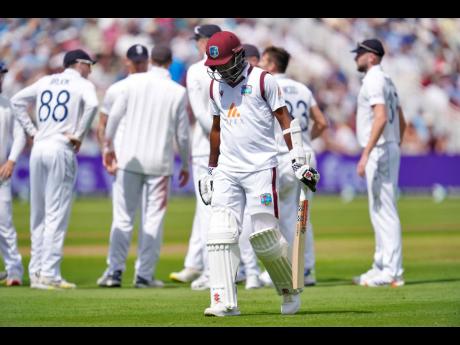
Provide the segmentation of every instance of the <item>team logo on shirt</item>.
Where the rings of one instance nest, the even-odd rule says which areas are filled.
[[[210,57],[214,58],[214,59],[218,57],[219,53],[218,46],[212,45],[214,46],[210,46],[209,51],[209,53]]]
[[[240,117],[240,114],[235,104],[236,103],[232,103],[229,109],[228,114],[227,113],[228,118],[233,118]]]
[[[272,195],[269,193],[265,193],[261,195],[260,194],[261,204],[267,206],[271,205],[272,201]]]
[[[241,95],[248,95],[252,93],[252,86],[250,85],[243,85],[241,88]]]

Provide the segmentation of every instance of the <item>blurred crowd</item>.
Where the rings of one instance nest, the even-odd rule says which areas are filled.
[[[78,48],[86,50],[99,60],[89,78],[95,85],[101,102],[106,89],[114,82],[126,76],[123,58],[131,45],[138,43],[145,45],[150,51],[156,43],[169,44],[173,50],[174,58],[170,71],[174,80],[184,85],[188,66],[201,59],[191,37],[195,26],[206,23],[219,24],[222,29],[235,32],[243,43],[255,44],[261,50],[270,45],[282,46],[292,55],[287,74],[304,83],[313,91],[319,105],[330,121],[330,129],[313,144],[319,152],[326,150],[354,155],[360,151],[354,133],[357,94],[362,76],[356,69],[351,51],[358,41],[373,37],[381,39],[387,52],[381,64],[396,84],[408,123],[402,148],[404,155],[417,155],[431,152],[453,154],[460,154],[460,34],[460,19],[380,19],[256,18],[78,18],[13,19],[0,18],[0,58],[7,63],[9,69],[4,82],[4,94],[9,97],[44,75],[61,71],[65,51]],[[85,154],[100,154],[94,130],[80,151]]]

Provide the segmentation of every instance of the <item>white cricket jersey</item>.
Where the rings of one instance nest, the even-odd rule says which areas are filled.
[[[310,110],[312,107],[318,105],[312,93],[308,87],[301,83],[289,78],[284,74],[274,74],[275,78],[281,88],[289,113],[293,119],[295,118],[299,119],[300,124],[302,131],[303,146],[305,150],[312,150],[311,144],[310,127]],[[289,150],[285,142],[281,127],[277,121],[275,121],[275,132],[279,153],[288,153]]]
[[[212,112],[215,116],[220,116],[220,153],[218,165],[229,171],[244,172],[252,172],[270,168],[277,166],[277,147],[275,139],[274,126],[275,118],[272,112],[286,105],[281,90],[273,76],[267,73],[264,80],[266,102],[262,97],[260,85],[260,76],[264,71],[257,67],[250,69],[249,63],[243,72],[244,79],[233,88],[225,83],[213,82],[213,97],[210,101]]]
[[[11,101],[14,110],[18,120],[28,133],[33,136],[35,142],[67,133],[75,136],[82,140],[83,136],[90,126],[98,107],[98,101],[94,85],[89,81],[81,76],[79,72],[71,68],[67,68],[61,73],[51,75],[43,77],[33,84],[23,89],[14,95]],[[27,113],[27,103],[35,101],[36,107],[36,121],[37,127],[35,127]]]
[[[173,163],[174,155],[173,138],[176,139],[184,170],[188,168],[189,143],[189,124],[186,109],[186,95],[185,88],[172,80],[160,77],[154,72],[150,71],[145,73],[138,73],[130,75],[123,84],[122,91],[110,110],[106,132],[106,139],[113,140],[119,123],[122,118],[126,116],[125,131],[121,140],[121,144],[118,156],[118,165],[120,169],[148,175],[171,175],[173,171]]]
[[[212,116],[209,104],[209,86],[211,80],[207,72],[207,66],[204,65],[206,58],[190,66],[187,72],[186,84],[189,101],[194,115],[197,121],[195,124],[193,131],[192,148],[192,157],[203,156],[209,156],[210,148],[209,136],[212,125]]]
[[[26,137],[23,129],[14,117],[10,102],[8,99],[1,95],[0,96],[0,166],[4,164],[8,159],[16,162],[26,143]],[[8,154],[9,149],[10,153]]]
[[[356,131],[359,144],[364,148],[367,144],[370,138],[371,130],[374,118],[373,106],[377,104],[385,104],[388,120],[385,126],[382,134],[378,140],[377,145],[383,144],[387,142],[395,142],[399,143],[400,139],[399,114],[398,112],[399,100],[396,88],[388,75],[384,73],[380,65],[375,65],[368,70],[362,81],[362,85],[358,96],[358,100],[356,122]]]
[[[126,80],[126,78],[111,85],[107,90],[100,111],[108,116],[113,105],[115,101],[122,91],[123,89],[123,84]],[[125,129],[125,125],[126,117],[123,117],[118,126],[115,136],[114,140],[114,144],[115,152],[118,154],[121,143],[121,139],[123,135]],[[162,68],[155,66],[150,67],[150,72],[156,75],[167,79],[171,79],[171,75],[167,69]],[[126,77],[129,78],[129,76]]]

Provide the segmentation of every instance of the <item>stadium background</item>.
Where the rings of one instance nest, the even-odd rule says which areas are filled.
[[[293,56],[287,73],[311,88],[331,125],[325,135],[313,142],[320,158],[321,185],[314,202],[312,217],[315,226],[316,270],[318,285],[302,293],[302,311],[294,317],[284,318],[279,317],[279,302],[272,288],[246,292],[240,285],[238,292],[243,317],[218,321],[204,318],[201,314],[209,299],[208,291],[191,291],[189,287],[169,282],[169,273],[182,267],[192,223],[195,204],[191,183],[182,191],[174,184],[165,221],[164,239],[156,277],[167,282],[167,289],[140,291],[131,288],[137,235],[135,230],[122,290],[97,289],[96,280],[104,270],[111,222],[110,177],[103,171],[94,129],[84,141],[80,154],[76,195],[64,248],[63,273],[68,280],[77,283],[79,289],[56,294],[28,289],[27,269],[24,287],[9,289],[0,287],[0,325],[71,326],[140,326],[218,326],[222,325],[239,326],[460,326],[460,294],[460,226],[458,193],[460,184],[460,19],[314,19],[156,18],[14,19],[0,18],[0,55],[9,67],[3,86],[5,96],[10,97],[19,90],[44,75],[60,71],[64,52],[70,49],[83,48],[99,58],[89,79],[95,83],[100,101],[107,87],[127,74],[121,61],[130,45],[140,42],[150,48],[159,43],[170,43],[175,56],[171,71],[174,80],[184,84],[187,67],[200,59],[191,37],[195,24],[216,23],[225,29],[234,31],[244,42],[258,46],[260,51],[271,44],[284,46]],[[364,182],[355,172],[359,151],[354,132],[356,98],[361,81],[351,52],[357,41],[376,36],[383,41],[387,52],[382,65],[396,83],[409,124],[402,147],[400,215],[403,227],[403,249],[406,285],[401,289],[363,289],[351,285],[351,277],[367,269],[372,257],[374,241],[368,213]],[[28,186],[28,147],[17,163],[12,186],[17,197],[13,207],[15,225],[24,266],[28,264],[30,249]]]

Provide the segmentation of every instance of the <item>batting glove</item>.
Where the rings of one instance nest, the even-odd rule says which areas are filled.
[[[209,205],[211,204],[213,189],[213,178],[212,174],[214,169],[214,167],[209,167],[208,169],[208,173],[201,176],[201,177],[198,182],[199,192],[202,200],[205,205]]]
[[[296,160],[292,160],[292,166],[295,176],[311,190],[316,193],[316,186],[320,178],[320,175],[317,170],[311,167],[307,164],[303,164],[303,165],[296,162]]]

